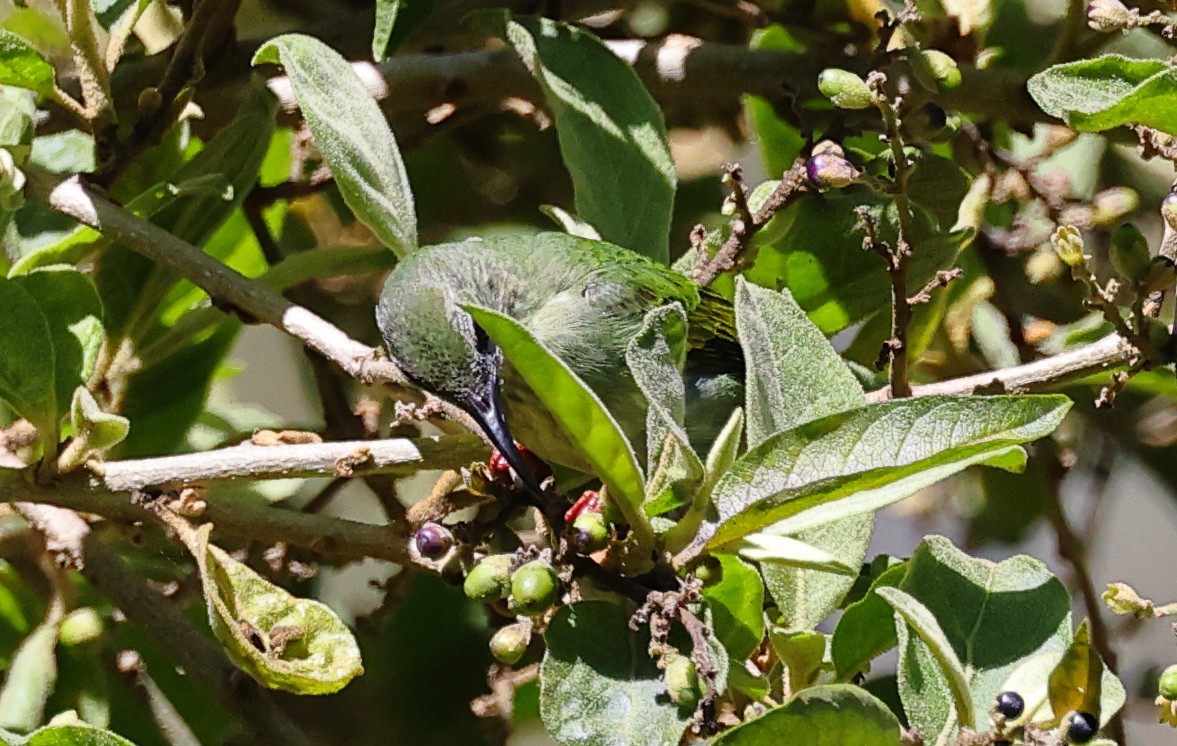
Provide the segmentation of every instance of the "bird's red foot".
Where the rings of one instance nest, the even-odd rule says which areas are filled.
[[[582,494],[565,513],[564,518],[566,523],[574,523],[577,517],[586,512],[600,512],[601,506],[601,501],[599,492],[595,490],[585,490]]]

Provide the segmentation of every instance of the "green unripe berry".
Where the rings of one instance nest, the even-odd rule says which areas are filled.
[[[835,68],[827,68],[820,73],[818,80],[818,90],[834,103],[837,107],[845,109],[865,109],[875,105],[875,98],[870,89],[862,78],[847,70]]]
[[[1093,213],[1092,220],[1097,226],[1110,226],[1134,211],[1139,205],[1139,196],[1135,190],[1127,187],[1114,187],[1100,191],[1094,196],[1092,202]]]
[[[1177,700],[1177,663],[1169,666],[1161,673],[1158,683],[1158,693],[1167,700]]]
[[[488,556],[473,567],[466,578],[463,585],[464,592],[469,599],[491,603],[500,600],[506,597],[510,587],[510,565],[513,555],[507,554]]]
[[[678,654],[672,654],[668,658],[664,672],[664,678],[670,699],[680,707],[694,709],[698,702],[700,694],[700,684],[695,664],[689,657]]]
[[[587,555],[598,551],[606,546],[609,536],[608,527],[601,513],[593,511],[586,511],[577,516],[572,525],[573,534],[572,541],[574,547],[578,553]]]
[[[529,646],[531,638],[531,623],[517,623],[502,627],[493,635],[489,643],[489,647],[492,654],[498,661],[507,665],[513,665],[521,659]]]
[[[513,610],[524,615],[535,616],[543,613],[555,602],[558,591],[558,579],[553,569],[543,560],[536,560],[519,567],[511,577],[510,592],[510,603]]]
[[[104,623],[97,611],[89,606],[71,611],[63,620],[59,630],[59,641],[66,646],[76,646],[92,642],[100,638],[104,630]]]
[[[962,81],[962,75],[956,62],[950,55],[938,50],[927,50],[922,53],[923,60],[927,65],[929,71],[938,83],[940,88],[950,90],[959,86]]]
[[[1118,273],[1131,282],[1136,282],[1143,278],[1148,269],[1151,258],[1150,251],[1146,240],[1142,233],[1132,224],[1124,224],[1113,233],[1110,257],[1113,266]]]

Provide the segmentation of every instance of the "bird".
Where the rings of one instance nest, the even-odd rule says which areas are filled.
[[[625,362],[626,346],[640,328],[648,310],[675,302],[691,317],[700,309],[701,291],[686,275],[626,248],[600,241],[555,232],[478,238],[420,248],[401,260],[386,279],[376,309],[377,325],[389,355],[413,383],[468,412],[528,488],[540,495],[540,487],[517,447],[516,440],[544,460],[586,474],[592,473],[569,433],[565,432],[498,348],[462,305],[478,305],[501,313],[518,321],[595,392],[632,444],[644,443],[646,402]],[[716,387],[711,378],[698,378],[699,387]]]

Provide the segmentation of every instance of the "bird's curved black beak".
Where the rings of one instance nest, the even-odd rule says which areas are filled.
[[[538,498],[542,498],[544,493],[534,473],[524,460],[507,426],[500,397],[498,377],[492,375],[485,385],[485,390],[464,408],[478,423],[490,441],[504,457],[526,487]]]

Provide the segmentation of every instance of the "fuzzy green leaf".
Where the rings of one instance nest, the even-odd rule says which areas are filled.
[[[540,713],[549,734],[564,746],[661,746],[678,743],[690,720],[690,713],[670,702],[662,674],[648,654],[649,636],[645,629],[634,633],[628,626],[629,613],[620,606],[592,600],[559,608],[545,634],[546,650],[540,672]]]
[[[378,63],[384,60],[397,18],[402,6],[402,0],[376,0],[376,21],[373,33],[371,49],[373,59]]]
[[[343,57],[317,39],[299,34],[286,34],[267,42],[255,54],[252,64],[275,63],[284,67],[305,120],[324,159],[330,167],[343,198],[356,215],[376,236],[400,257],[417,248],[417,226],[412,193],[396,141],[374,98]]]
[[[634,451],[617,422],[593,392],[567,365],[548,350],[518,321],[486,308],[464,305],[475,321],[498,346],[520,375],[558,422],[600,479],[608,486],[610,496],[641,543],[648,546],[651,538],[649,523],[641,507],[644,500],[644,480]]]
[[[31,730],[43,722],[46,704],[54,689],[58,673],[57,658],[55,652],[60,626],[55,623],[42,623],[24,639],[14,654],[6,675],[3,688],[0,692],[0,727],[11,728],[21,731]]]
[[[904,562],[889,568],[875,578],[868,591],[861,599],[847,606],[835,629],[831,642],[831,655],[838,679],[846,680],[855,674],[868,671],[872,660],[897,644],[896,632],[892,621],[894,612],[888,604],[874,591],[882,587],[895,587],[904,579],[908,565]]]
[[[814,687],[803,690],[787,703],[725,733],[715,741],[715,746],[901,746],[901,729],[899,721],[883,702],[861,688],[841,684]]]
[[[683,427],[685,408],[685,389],[681,372],[685,361],[687,331],[685,314],[680,304],[670,304],[652,310],[646,316],[641,328],[626,347],[626,363],[648,404],[646,422],[648,463],[650,474],[645,490],[646,495],[644,508],[648,515],[660,515],[689,501],[703,480],[704,466],[691,447],[688,436]]]
[[[295,597],[207,542],[212,526],[207,524],[185,539],[200,571],[203,593],[212,629],[235,664],[264,686],[300,694],[328,694],[338,691],[363,672],[358,645],[348,629],[329,607],[317,601]]]
[[[15,736],[5,733],[0,733],[0,744],[7,746],[135,746],[132,742],[112,732],[81,723],[71,724],[49,725],[38,729],[27,736]]]
[[[930,397],[892,401],[830,416],[773,436],[741,458],[716,487],[714,498],[718,516],[701,527],[691,548],[715,548],[776,523],[774,533],[791,534],[851,516],[878,510],[973,464],[988,464],[1012,470],[1024,466],[1025,455],[1019,445],[1052,433],[1071,404],[1065,396],[1000,397]]]
[[[130,421],[119,415],[105,412],[99,406],[90,392],[82,385],[75,390],[70,409],[72,426],[75,437],[83,439],[88,452],[103,451],[116,445],[125,439],[129,431]]]
[[[1030,94],[1044,111],[1063,120],[1072,128],[1082,131],[1097,132],[1132,123],[1141,124],[1172,134],[1177,134],[1177,69],[1161,60],[1134,59],[1118,55],[1105,55],[1100,57],[1056,65],[1033,76],[1026,84]]]
[[[670,152],[662,112],[633,70],[593,35],[572,26],[548,19],[509,15],[504,12],[493,15],[498,33],[512,45],[539,84],[553,114],[563,159],[572,177],[577,218],[594,226],[604,240],[626,247],[667,264],[670,223],[676,187],[676,175]]]
[[[966,674],[960,660],[935,617],[925,606],[907,593],[892,587],[879,587],[875,592],[895,609],[897,630],[901,646],[903,646],[909,629],[915,633],[934,659],[952,697],[957,719],[962,727],[974,728],[975,722],[971,692]],[[902,655],[900,665],[900,678],[910,680],[918,675],[926,675],[926,668],[920,673],[904,665],[912,658]]]

